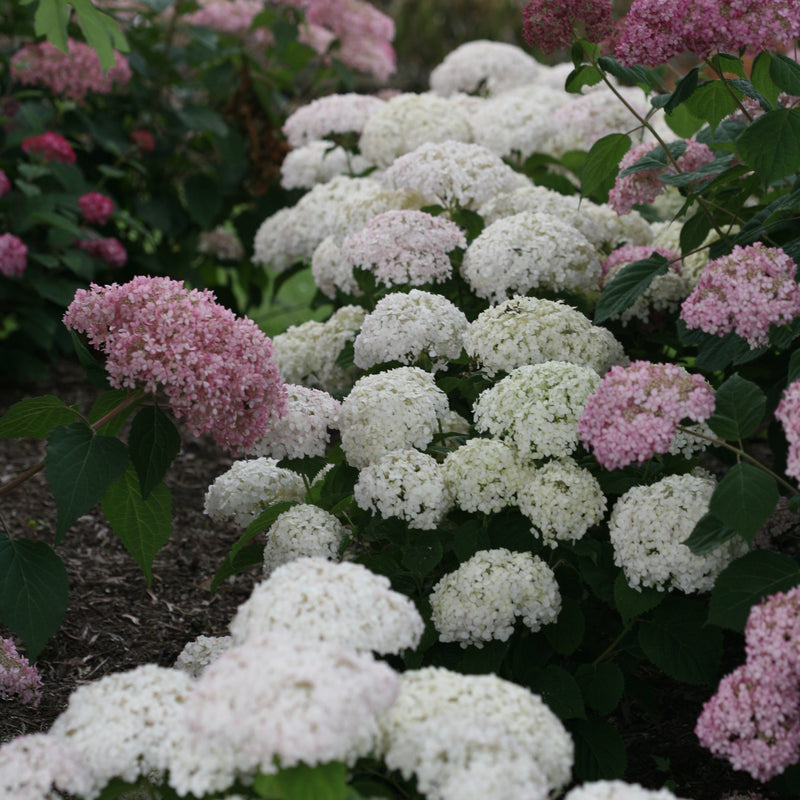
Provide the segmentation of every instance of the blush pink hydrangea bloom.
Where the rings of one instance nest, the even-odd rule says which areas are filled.
[[[3,170],[0,170],[0,197],[3,197],[11,191],[11,183],[9,179]]]
[[[12,639],[0,638],[0,698],[15,696],[23,703],[38,706],[42,695],[42,680],[35,665],[31,665],[28,659],[19,653]]]
[[[26,138],[21,145],[21,149],[27,154],[37,154],[47,161],[56,161],[72,165],[76,160],[75,152],[67,140],[60,134],[53,132],[46,133]]]
[[[614,366],[606,373],[597,389],[588,399],[583,415],[578,423],[578,433],[584,445],[591,448],[599,463],[607,469],[619,468],[635,461],[641,463],[659,453],[666,453],[675,436],[677,426],[685,417],[700,423],[713,414],[715,404],[713,390],[702,376],[691,374],[678,365],[635,361],[627,367]]]
[[[745,650],[748,663],[764,665],[765,674],[776,670],[784,670],[798,682],[800,678],[800,585],[788,591],[774,594],[751,608],[745,629]]]
[[[83,250],[94,257],[99,258],[112,266],[121,267],[125,265],[127,261],[127,253],[123,245],[118,239],[111,237],[105,238],[97,238],[77,240],[74,245]]]
[[[609,194],[609,204],[620,216],[630,213],[634,205],[650,203],[667,189],[667,185],[661,179],[662,174],[690,173],[707,163],[713,161],[715,157],[712,151],[708,146],[693,139],[687,139],[685,152],[676,159],[678,171],[672,163],[660,169],[641,170],[625,175],[621,174],[628,168],[657,147],[650,143],[643,143],[635,146],[622,157],[619,166],[619,174]]]
[[[115,208],[112,200],[108,197],[98,192],[90,192],[80,196],[77,201],[79,209],[84,219],[88,222],[104,225],[113,213]]]
[[[796,380],[788,386],[775,412],[775,417],[782,424],[789,447],[788,451],[786,473],[800,482],[800,380]]]
[[[768,247],[758,242],[744,247],[736,246],[731,253],[714,260],[706,266],[693,290],[683,303],[680,315],[690,329],[698,328],[708,333],[720,336],[733,332],[745,339],[752,349],[768,345],[771,325],[787,325],[800,315],[800,287],[795,279],[797,267],[791,257],[779,248]]]
[[[141,152],[154,152],[156,145],[155,140],[152,133],[149,130],[143,129],[132,130],[130,134],[130,140]]]
[[[0,234],[0,274],[9,277],[21,276],[25,271],[27,267],[27,257],[28,247],[16,236],[9,233]]]
[[[187,290],[182,282],[160,277],[139,276],[124,285],[92,286],[90,290],[78,290],[64,317],[64,325],[88,337],[89,344],[105,353],[109,381],[116,389],[141,387],[148,393],[163,389],[175,416],[183,418],[194,436],[209,432],[219,444],[235,454],[249,451],[286,409],[285,390],[276,365],[272,343],[249,318],[237,318],[233,312],[217,303],[212,291]]]
[[[598,42],[610,35],[613,29],[610,0],[529,0],[523,11],[523,37],[529,46],[540,48],[546,53],[552,53],[560,49],[569,47],[574,39],[580,36]]]

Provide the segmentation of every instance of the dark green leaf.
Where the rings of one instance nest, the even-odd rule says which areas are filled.
[[[130,396],[130,391],[123,389],[112,389],[99,396],[89,414],[89,422],[94,425],[115,409]],[[115,436],[134,409],[135,405],[131,404],[114,416],[101,427],[96,429],[98,433],[110,436]]]
[[[565,86],[566,91],[572,93],[580,94],[584,86],[589,85],[594,85],[602,81],[602,75],[596,67],[588,64],[583,64],[571,72],[566,79]]]
[[[735,536],[736,532],[725,525],[711,513],[706,513],[697,523],[691,534],[683,543],[696,555],[703,555],[712,551],[722,544]]]
[[[544,634],[556,652],[566,655],[573,653],[580,645],[583,639],[585,631],[585,619],[579,601],[571,597],[563,597],[562,607],[556,622],[544,628]]]
[[[678,140],[667,144],[666,149],[660,145],[655,146],[652,150],[641,156],[635,163],[628,167],[620,173],[620,177],[622,177],[642,171],[657,170],[665,168],[670,162],[670,155],[674,160],[683,155],[686,149],[686,142],[682,140]]]
[[[44,645],[58,630],[67,605],[69,586],[66,570],[60,558],[46,543],[24,539],[10,539],[0,534],[0,621],[22,640],[31,660],[35,660]]]
[[[779,494],[774,478],[751,464],[740,463],[733,466],[716,487],[709,503],[709,510],[725,525],[747,540],[752,541],[756,534],[764,525],[772,513],[779,499]]]
[[[421,532],[415,535],[415,544],[404,548],[401,561],[403,566],[419,577],[423,577],[429,574],[443,558],[443,550],[442,545],[438,537],[434,535],[426,535]]]
[[[753,63],[751,70],[751,80],[754,86],[760,94],[766,98],[772,107],[776,105],[780,92],[780,87],[776,85],[770,74],[772,58],[770,52],[763,51],[758,54]]]
[[[738,109],[738,104],[735,98],[721,81],[714,80],[700,85],[686,101],[687,108],[692,115],[709,123],[712,128],[716,128],[720,121]]]
[[[179,110],[176,113],[182,124],[190,131],[207,131],[222,137],[226,136],[228,132],[228,127],[225,121],[218,113],[207,107],[203,106],[190,106]]]
[[[792,354],[789,361],[787,380],[787,384],[790,384],[800,378],[800,348],[797,348]]]
[[[621,65],[615,58],[608,56],[603,56],[597,59],[600,67],[623,82],[633,84],[639,84],[646,88],[657,87],[660,83],[655,73],[639,65],[628,66],[628,67]]]
[[[737,75],[741,78],[745,77],[744,65],[741,59],[730,54],[724,53],[717,53],[710,57],[709,62],[714,68],[718,74],[727,73],[732,73]]]
[[[647,289],[654,277],[668,273],[669,261],[661,255],[655,252],[648,258],[636,261],[621,268],[608,284],[604,286],[595,310],[594,320],[595,324],[599,324],[613,316],[620,313],[630,307],[641,294]]]
[[[190,217],[204,230],[210,230],[213,226],[222,206],[222,199],[218,183],[206,175],[200,174],[194,174],[187,177],[184,183],[186,206]]]
[[[225,560],[215,574],[210,586],[210,591],[212,595],[227,578],[244,571],[254,566],[263,564],[264,558],[264,546],[262,542],[250,542],[235,553],[229,553]]]
[[[311,767],[303,763],[293,767],[282,769],[271,775],[258,774],[253,781],[253,789],[259,796],[268,800],[346,800],[348,792],[347,781],[348,771],[346,766],[338,761]]]
[[[681,253],[685,256],[696,248],[700,247],[706,238],[711,228],[711,221],[707,213],[703,209],[691,217],[681,226],[680,235],[680,239]]]
[[[690,71],[677,82],[675,89],[669,98],[668,102],[664,105],[664,109],[667,114],[672,114],[678,106],[685,102],[694,92],[698,85],[699,68],[693,67]]]
[[[629,136],[619,133],[613,133],[601,138],[594,143],[588,153],[580,173],[582,192],[582,196],[599,195],[607,194],[613,184],[619,169],[619,162],[632,146]]]
[[[260,513],[248,526],[242,535],[233,546],[230,555],[235,556],[239,551],[245,545],[259,533],[273,524],[279,515],[296,504],[295,502],[287,501],[274,504]]]
[[[779,109],[766,113],[757,119],[742,133],[737,142],[739,153],[743,161],[755,171],[764,183],[768,185],[800,169],[800,109]]]
[[[53,394],[34,398],[27,398],[12,405],[0,419],[0,437],[7,438],[17,438],[22,437],[45,438],[55,426],[73,423],[79,415],[76,409],[69,407]]]
[[[755,432],[762,420],[766,410],[766,395],[756,384],[741,377],[735,372],[715,392],[715,412],[708,420],[708,424],[717,436],[729,441],[733,441],[743,439]]]
[[[621,779],[626,771],[627,761],[625,745],[619,732],[613,724],[605,720],[592,717],[586,720],[574,720],[570,722],[569,727],[575,743],[575,752],[574,779],[579,782]]]
[[[639,589],[629,586],[624,574],[620,569],[614,583],[614,604],[625,626],[633,619],[644,614],[659,605],[667,594],[650,587],[643,587]]]
[[[150,406],[141,409],[136,415],[132,423],[129,438],[129,449],[130,457],[137,474],[142,497],[145,501],[153,488],[162,482],[171,463],[180,450],[181,442],[179,433],[170,419],[158,406]]]
[[[561,719],[585,718],[586,714],[580,687],[574,677],[563,667],[551,664],[544,668],[536,671],[529,682],[529,688],[535,693],[540,695],[549,708]]]
[[[775,52],[770,54],[771,58],[769,65],[769,75],[773,82],[782,90],[788,94],[794,96],[800,96],[800,65],[795,61],[779,53]]]
[[[575,677],[580,687],[587,705],[602,715],[608,715],[616,708],[622,697],[624,690],[625,682],[623,673],[616,665],[610,662],[602,662],[598,664],[583,664],[576,670]]]
[[[704,126],[704,120],[698,118],[691,114],[685,104],[677,106],[671,113],[666,115],[665,120],[668,126],[674,133],[683,138],[687,138],[692,136]]]
[[[94,352],[89,349],[74,330],[70,329],[70,333],[74,349],[79,361],[83,367],[90,383],[95,387],[107,389],[109,384],[105,370],[102,364],[96,358]]]

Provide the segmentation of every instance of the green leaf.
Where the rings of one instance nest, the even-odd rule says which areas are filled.
[[[348,795],[347,777],[348,773],[347,767],[342,762],[332,762],[325,764],[320,764],[312,767],[302,763],[290,768],[285,768],[272,775],[257,774],[252,784],[254,790],[259,796],[268,800],[346,800]]]
[[[584,162],[580,173],[582,196],[599,195],[606,195],[613,184],[619,169],[619,163],[623,156],[630,150],[631,141],[629,136],[619,133],[613,133],[599,139],[591,147]]]
[[[251,542],[241,547],[235,554],[230,552],[215,574],[210,586],[210,591],[212,595],[226,579],[257,565],[263,564],[264,558],[264,546],[262,542]]]
[[[562,720],[577,718],[584,719],[586,716],[581,689],[574,677],[563,667],[551,664],[533,674],[528,682],[529,688],[535,693],[540,695],[549,708]]]
[[[658,145],[648,152],[643,155],[634,163],[620,173],[620,178],[641,171],[658,170],[665,168],[670,162],[670,156],[676,159],[685,153],[686,147],[686,142],[682,140],[678,140],[669,143],[664,147]]]
[[[429,574],[443,558],[443,549],[440,539],[435,535],[429,535],[419,532],[414,535],[414,544],[403,549],[401,562],[404,567],[416,575],[423,577]]]
[[[675,89],[664,106],[664,110],[667,114],[671,114],[694,93],[698,85],[699,70],[698,67],[693,67],[690,71],[677,82]]]
[[[722,81],[715,80],[700,85],[686,101],[687,109],[692,115],[709,123],[712,128],[716,128],[720,121],[738,109],[738,104]]]
[[[680,242],[681,252],[684,256],[697,248],[703,243],[711,227],[711,222],[706,212],[701,210],[682,224],[680,231]]]
[[[564,597],[562,601],[562,607],[556,622],[543,629],[546,638],[557,652],[563,655],[571,654],[579,647],[583,639],[585,631],[585,619],[579,601],[571,597]]]
[[[565,83],[565,89],[567,92],[580,94],[583,87],[588,85],[592,86],[602,81],[602,75],[596,67],[588,64],[583,64],[571,72],[568,76]]]
[[[751,464],[740,463],[733,466],[716,487],[709,503],[709,511],[713,514],[725,525],[750,542],[770,517],[779,499],[779,494],[774,478]]]
[[[787,385],[792,383],[800,378],[800,348],[797,348],[792,354],[789,361],[787,380]]]
[[[737,142],[739,154],[744,162],[755,171],[764,183],[768,185],[784,177],[795,173],[800,167],[800,110],[793,108],[788,109],[778,109],[766,113],[757,119],[742,133]]]
[[[608,715],[617,707],[623,695],[625,683],[624,676],[620,668],[610,662],[602,662],[598,664],[584,664],[578,667],[575,673],[575,677],[580,687],[587,705],[602,715]]]
[[[784,592],[800,584],[800,567],[795,560],[784,554],[765,550],[755,550],[734,561],[721,572],[716,581],[709,604],[708,623],[736,631],[743,631],[751,607],[757,604],[764,598],[778,592]]]
[[[233,546],[231,550],[231,555],[234,556],[251,540],[262,531],[272,525],[280,514],[298,503],[291,501],[284,501],[270,506],[260,513],[248,526],[244,532]]]
[[[112,528],[126,549],[134,558],[144,572],[149,586],[152,578],[151,568],[155,555],[169,539],[172,531],[172,496],[164,482],[153,488],[146,500],[142,496],[136,470],[131,464],[106,493],[102,503],[102,509]]]
[[[650,587],[644,587],[637,589],[629,585],[621,569],[615,580],[613,590],[614,604],[625,626],[633,619],[644,614],[659,605],[666,596],[666,593]]]
[[[208,131],[218,136],[225,137],[228,133],[228,127],[224,119],[217,113],[209,108],[202,106],[190,106],[176,111],[176,115],[188,131]]]
[[[142,409],[137,413],[132,423],[129,438],[129,453],[138,477],[142,498],[146,499],[154,487],[162,482],[171,463],[180,450],[181,442],[180,436],[172,421],[158,406],[150,406]]]
[[[222,200],[219,184],[207,175],[193,174],[186,178],[184,186],[187,210],[191,218],[205,230],[211,230],[222,206]]]
[[[49,484],[56,501],[58,519],[55,540],[60,541],[64,534],[75,521],[101,501],[109,487],[125,470],[128,462],[128,452],[124,444],[116,438],[96,434],[82,422],[55,427],[49,435],[46,451],[45,470]]]
[[[46,543],[24,539],[9,539],[0,533],[0,621],[22,640],[31,660],[35,660],[44,645],[58,630],[67,605],[69,586],[66,570],[60,558]]]
[[[669,261],[661,255],[655,252],[648,258],[636,261],[621,268],[609,283],[604,286],[595,310],[594,320],[595,324],[599,324],[613,316],[620,313],[630,307],[641,294],[645,291],[656,276],[666,274],[669,268]]]
[[[130,390],[122,389],[112,389],[100,395],[95,402],[89,414],[89,421],[93,426],[130,396]],[[115,436],[123,425],[129,416],[135,409],[135,405],[128,405],[125,409],[114,416],[100,428],[95,430],[104,435]]]
[[[68,0],[75,10],[79,25],[89,45],[96,50],[103,70],[107,71],[115,62],[115,48],[126,53],[129,49],[125,37],[116,21],[109,15],[95,7],[90,0]]]
[[[652,620],[641,624],[638,637],[639,644],[649,660],[671,678],[691,684],[711,684],[717,679],[722,653],[722,632],[716,629],[705,627],[696,601],[687,597],[671,597],[654,612]]]
[[[800,65],[795,61],[779,53],[775,52],[770,54],[771,58],[769,65],[769,75],[778,88],[793,96],[800,96]]]
[[[64,53],[68,52],[68,41],[67,28],[69,20],[70,10],[65,0],[40,0],[34,15],[34,31],[37,37],[44,36],[57,48]]]
[[[602,719],[593,717],[586,720],[574,720],[568,725],[575,744],[574,778],[579,782],[621,779],[625,772],[627,764],[625,744],[618,730],[612,723]]]
[[[756,384],[741,377],[738,373],[734,373],[715,392],[715,411],[707,422],[716,435],[728,441],[734,441],[743,439],[755,432],[762,420],[766,410],[766,395]]]
[[[18,438],[22,437],[45,438],[54,427],[74,422],[79,415],[76,409],[67,406],[64,402],[53,394],[34,398],[27,398],[12,405],[0,419],[0,438]]]
[[[780,88],[771,77],[772,61],[771,54],[767,51],[763,51],[758,54],[753,63],[751,70],[751,81],[756,89],[773,107],[776,105],[780,92]]]
[[[706,513],[696,524],[691,534],[683,543],[696,555],[703,555],[712,551],[722,544],[735,536],[736,532],[722,523],[717,517],[710,513]]]
[[[634,65],[627,67],[620,64],[615,58],[608,56],[603,56],[597,59],[600,67],[624,83],[639,84],[648,89],[659,85],[658,79],[654,72],[639,65]]]
[[[73,329],[69,329],[74,349],[79,361],[84,368],[87,378],[92,385],[99,388],[108,388],[108,379],[103,365],[98,361],[93,352],[84,343],[78,334]]]
[[[685,104],[678,106],[670,113],[665,116],[665,120],[669,128],[675,133],[683,138],[688,138],[694,135],[705,124],[703,120],[691,114]]]

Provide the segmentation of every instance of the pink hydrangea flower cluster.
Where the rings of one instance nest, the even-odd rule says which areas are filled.
[[[127,253],[123,244],[117,239],[113,237],[107,237],[103,238],[95,238],[78,240],[74,243],[79,249],[83,250],[93,257],[99,258],[112,266],[121,267],[125,265],[127,261]]]
[[[611,10],[611,3],[607,0],[529,0],[523,11],[523,37],[530,46],[540,48],[546,53],[552,53],[560,49],[569,47],[577,36],[585,37],[596,42],[604,39],[611,34],[613,28]]]
[[[698,328],[707,333],[721,336],[733,331],[746,340],[752,349],[768,345],[770,326],[787,324],[800,315],[800,287],[795,279],[797,267],[792,258],[779,248],[766,246],[759,242],[745,247],[735,246],[731,253],[709,263],[702,272],[698,282],[691,293],[682,304],[681,317],[689,328]]]
[[[789,447],[788,449],[786,473],[800,482],[800,379],[791,383],[786,390],[775,412],[775,417],[782,424]]]
[[[160,277],[139,276],[124,285],[92,286],[90,290],[78,290],[64,317],[64,325],[86,335],[90,344],[104,353],[110,384],[118,389],[140,386],[152,394],[162,387],[176,416],[183,419],[194,436],[209,432],[219,444],[234,453],[248,452],[286,410],[285,390],[276,365],[272,342],[248,318],[237,318],[233,312],[217,303],[211,291],[188,290],[182,282]]]
[[[727,758],[735,769],[747,771],[754,779],[766,782],[800,760],[800,610],[800,585],[786,592],[773,595],[751,609],[745,630],[746,662],[721,681],[716,694],[706,702],[697,723],[695,731],[702,745],[718,756]]]
[[[9,277],[19,276],[24,273],[27,267],[27,257],[28,247],[16,236],[9,233],[0,234],[0,274]]]
[[[105,94],[111,93],[114,83],[122,87],[130,80],[132,73],[126,57],[115,51],[115,63],[104,73],[96,51],[86,43],[70,39],[68,43],[68,52],[63,52],[47,41],[23,46],[11,59],[11,73],[13,78],[23,84],[45,86],[56,96],[74,100],[77,104],[83,104],[87,94],[91,92]]]
[[[620,216],[630,213],[634,205],[651,203],[654,199],[664,192],[667,186],[661,179],[662,174],[676,174],[677,170],[673,164],[657,169],[640,170],[626,175],[621,174],[628,168],[632,166],[644,156],[656,148],[652,143],[643,143],[635,146],[622,157],[619,166],[619,174],[609,194],[609,204]],[[714,160],[715,156],[708,146],[693,139],[687,139],[685,152],[675,160],[681,173],[689,173]]]
[[[137,148],[143,152],[154,152],[156,145],[152,132],[144,129],[138,129],[131,131],[130,136],[131,141]]]
[[[76,154],[67,140],[60,134],[53,132],[46,133],[26,138],[21,145],[21,149],[27,154],[37,154],[47,161],[56,161],[72,165],[76,160]]]
[[[3,197],[11,191],[11,183],[9,179],[3,170],[0,170],[0,197]]]
[[[104,225],[114,211],[114,203],[110,198],[98,192],[90,192],[80,196],[77,201],[79,209],[84,219],[88,222]]]
[[[690,374],[679,365],[634,361],[628,367],[614,366],[606,373],[597,389],[588,399],[583,415],[578,423],[578,434],[585,446],[592,448],[599,463],[607,469],[619,468],[635,461],[641,463],[659,453],[667,453],[675,435],[677,426],[685,417],[699,423],[713,414],[715,402],[712,388],[702,376]]]
[[[736,54],[742,49],[752,52],[764,49],[771,49],[800,36],[800,5],[794,0],[634,0],[625,19],[615,49],[616,56],[624,65],[639,64],[654,67],[685,51],[689,51],[702,58],[717,50]]]
[[[41,699],[42,681],[38,671],[35,665],[31,665],[27,658],[19,653],[12,639],[0,638],[0,698],[16,696],[23,703],[38,706]]]

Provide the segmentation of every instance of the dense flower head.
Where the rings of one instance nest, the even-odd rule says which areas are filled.
[[[632,487],[616,501],[609,520],[609,532],[614,551],[615,564],[623,569],[628,584],[633,587],[653,587],[663,591],[678,590],[687,594],[710,591],[718,575],[731,561],[748,551],[748,544],[736,536],[705,555],[694,554],[684,543],[701,517],[707,513],[710,499],[715,487],[715,481],[708,477],[685,474],[668,476],[653,484]]]
[[[38,706],[41,699],[42,681],[36,666],[31,664],[25,656],[19,653],[12,638],[0,638],[0,698],[15,696],[23,703]]]
[[[104,225],[114,211],[114,203],[109,197],[98,192],[89,192],[80,196],[77,201],[79,209],[85,221]]]
[[[43,134],[28,137],[21,143],[21,149],[27,154],[34,154],[39,155],[46,161],[55,161],[72,165],[76,160],[76,154],[69,142],[60,134],[49,131]]]
[[[174,664],[174,668],[185,672],[193,678],[197,677],[214,661],[234,644],[231,636],[209,636],[201,635],[186,644],[177,657]]]
[[[668,788],[662,788],[657,790],[645,788],[638,784],[627,783],[619,780],[598,780],[575,787],[565,796],[564,800],[679,800]]]
[[[12,187],[10,180],[4,171],[0,169],[0,197],[7,195],[11,191]]]
[[[355,133],[360,134],[368,119],[385,104],[384,100],[374,96],[355,93],[334,94],[318,98],[294,111],[286,120],[282,129],[292,147],[297,148],[318,140],[335,138],[341,134]]]
[[[109,94],[114,85],[123,86],[130,80],[132,73],[126,57],[116,50],[114,64],[105,72],[101,66],[96,50],[86,43],[70,39],[67,43],[67,52],[63,52],[48,41],[26,44],[11,58],[11,73],[13,78],[23,84],[42,86],[50,90],[55,96],[73,100],[82,106],[88,93]]]
[[[351,153],[329,141],[320,140],[310,142],[289,152],[281,164],[281,186],[286,189],[310,189],[319,183],[325,183],[340,175],[355,176],[365,171],[373,165],[361,155]]]
[[[615,469],[636,461],[642,463],[658,453],[666,453],[675,436],[677,426],[685,417],[699,423],[710,417],[714,409],[714,395],[709,383],[700,375],[691,375],[681,366],[674,364],[659,364],[639,360],[626,367],[614,366],[607,372],[594,394],[589,398],[578,426],[581,441],[592,450],[599,463],[607,469]]]
[[[21,239],[13,234],[8,233],[0,234],[0,274],[9,277],[21,276],[27,268],[27,258],[28,248]]]
[[[523,11],[523,36],[529,46],[540,48],[546,53],[553,53],[559,49],[568,48],[576,37],[585,37],[596,43],[608,37],[612,31],[611,3],[607,0],[529,0]]]
[[[104,352],[109,381],[116,389],[141,387],[148,392],[164,391],[175,416],[183,418],[192,434],[210,433],[219,444],[234,451],[247,451],[285,410],[284,389],[275,364],[272,343],[249,318],[237,318],[230,310],[218,304],[211,291],[188,290],[182,282],[160,277],[138,276],[126,284],[92,285],[90,290],[78,290],[64,317],[64,325],[87,336],[90,345]]]
[[[789,324],[800,315],[800,287],[795,279],[797,267],[793,259],[780,248],[766,246],[758,242],[745,247],[735,246],[731,253],[708,263],[691,293],[682,304],[681,315],[688,328],[699,328],[705,332],[721,336],[732,331],[746,340],[752,349],[768,345],[770,327]]]
[[[116,237],[98,237],[94,238],[75,240],[75,246],[92,256],[98,258],[115,267],[123,267],[127,262],[127,252],[123,244]]]
[[[766,598],[762,602],[751,607],[745,629],[746,654],[748,663],[755,665],[760,664],[766,675],[772,675],[777,672],[785,672],[794,679],[795,684],[800,676],[800,585],[785,592],[778,592]]]
[[[289,632],[309,642],[324,641],[361,651],[396,654],[417,645],[424,629],[424,624],[413,602],[404,595],[392,590],[389,579],[357,563],[345,562],[337,563],[318,556],[298,558],[275,568],[267,579],[256,586],[249,599],[240,605],[230,625],[234,643],[239,644],[255,636],[270,632]]]
[[[430,597],[432,620],[442,642],[459,642],[463,648],[473,644],[481,648],[485,642],[494,640],[505,641],[512,635],[518,616],[527,628],[534,632],[555,621],[561,609],[561,595],[552,569],[539,557],[527,552],[515,553],[504,548],[480,551],[459,566],[456,570],[445,575],[434,587]]]
[[[482,312],[470,325],[464,337],[464,348],[490,376],[500,371],[510,372],[520,366],[553,360],[569,362],[594,369],[601,376],[614,364],[628,364],[628,359],[622,346],[607,329],[593,325],[585,315],[563,302],[530,297],[516,296]]]
[[[261,456],[260,458],[236,461],[226,472],[216,478],[206,491],[204,502],[204,513],[216,521],[232,518],[237,525],[245,527],[262,511],[274,503],[292,501],[301,502],[305,496],[305,484],[301,475],[291,470],[277,466],[278,460]]]
[[[595,248],[575,227],[551,214],[542,212],[523,212],[509,217],[501,218],[485,228],[466,250],[460,273],[477,296],[498,304],[513,294],[524,295],[535,289],[554,291],[568,290],[576,292],[587,292],[599,288],[600,265]]]
[[[793,477],[800,482],[800,380],[796,380],[787,387],[775,412],[775,417],[782,425],[787,442],[789,446],[786,471],[789,476]]]
[[[130,132],[130,140],[137,148],[143,152],[154,152],[156,144],[153,134],[149,130],[143,129],[137,129]]]
[[[358,507],[372,512],[384,518],[398,518],[403,520],[412,528],[420,530],[435,530],[453,504],[439,464],[431,455],[410,449],[399,449],[385,454],[362,468],[353,490],[354,498]]]
[[[358,298],[364,294],[359,287],[353,272],[352,264],[344,256],[339,242],[336,236],[328,236],[320,242],[313,252],[311,260],[311,276],[318,289],[330,299],[336,299],[338,292]]]
[[[365,319],[360,332],[354,341],[354,363],[363,370],[387,362],[415,363],[423,359],[429,363],[432,372],[446,367],[449,359],[457,358],[461,354],[463,336],[468,326],[467,318],[461,310],[442,295],[412,289],[409,293],[402,292],[392,293],[381,299],[373,310]]]
[[[235,232],[219,225],[214,230],[201,232],[198,237],[197,251],[201,253],[211,255],[221,260],[232,261],[241,260],[245,255],[243,247]]]

